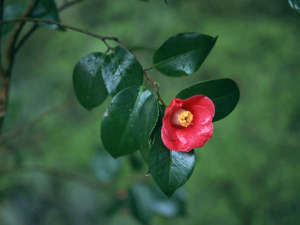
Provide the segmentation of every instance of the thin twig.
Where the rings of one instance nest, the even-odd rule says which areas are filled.
[[[6,71],[3,71],[1,81],[2,79],[3,84],[1,84],[0,103],[0,133],[1,133],[6,112],[8,103],[9,95],[10,83],[10,79],[11,71],[13,66],[15,55],[14,51],[15,45],[20,34],[24,26],[25,22],[19,21],[15,26],[8,40],[8,44],[6,54],[6,61],[7,65],[6,67]],[[23,15],[25,16],[29,15],[37,4],[38,4],[39,0],[34,0],[25,10]],[[2,26],[4,24],[1,24],[1,28]]]
[[[15,53],[17,53],[24,44],[29,38],[37,29],[39,26],[38,24],[34,24],[29,30],[22,38],[18,43],[15,49]]]
[[[39,24],[37,23],[33,25],[32,26],[24,35],[17,45],[17,46],[15,50],[17,53],[24,44],[33,34],[39,27]],[[61,12],[67,9],[76,4],[85,1],[83,0],[76,0],[68,2],[67,2],[62,5],[58,8],[58,11]]]
[[[11,75],[12,68],[14,63],[15,53],[15,49],[17,41],[18,38],[24,26],[26,21],[14,21],[17,22],[8,40],[8,42],[6,54],[6,64],[7,62],[6,71],[6,75],[9,76]],[[23,17],[30,15],[33,10],[39,2],[41,0],[34,0],[26,9],[23,14]]]
[[[163,106],[167,106],[166,105],[163,100],[159,92],[159,88],[155,81],[149,76],[145,70],[144,69],[144,74],[146,78],[152,85],[156,90],[157,95],[159,100],[162,104]]]
[[[62,27],[66,29],[72,30],[95,38],[100,40],[105,44],[107,48],[111,49],[112,48],[106,41],[106,40],[110,40],[114,41],[118,43],[122,46],[123,44],[117,37],[109,36],[104,36],[89,32],[89,31],[72,26],[54,21],[51,20],[34,18],[20,17],[22,18],[11,19],[2,21],[1,23],[4,24],[18,22],[22,21],[25,22],[31,22],[40,23],[55,24]]]

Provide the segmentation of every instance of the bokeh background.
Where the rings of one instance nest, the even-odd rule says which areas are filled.
[[[95,33],[117,36],[132,49],[146,67],[150,66],[153,50],[159,47],[168,37],[181,32],[194,31],[220,37],[214,48],[198,72],[187,78],[168,78],[152,70],[148,73],[160,84],[162,97],[168,102],[182,89],[198,81],[228,77],[237,81],[241,91],[240,102],[232,114],[225,119],[215,123],[214,137],[202,148],[197,150],[197,164],[193,175],[185,186],[186,210],[185,216],[176,218],[153,217],[152,224],[205,225],[215,224],[230,225],[262,225],[266,224],[295,225],[300,219],[300,146],[299,142],[300,128],[300,76],[299,72],[300,54],[300,14],[290,8],[287,0],[228,0],[224,1],[210,0],[170,0],[167,6],[163,0],[151,0],[147,2],[135,0],[87,0],[61,13],[61,19],[64,23],[87,29]],[[17,58],[13,74],[10,103],[4,131],[5,145],[0,146],[0,225],[45,225],[140,224],[126,208],[115,212],[112,199],[125,197],[127,188],[140,181],[152,183],[151,177],[145,175],[148,169],[142,166],[139,156],[114,161],[106,155],[101,145],[100,134],[101,117],[109,101],[91,112],[87,111],[76,102],[72,85],[72,72],[74,66],[80,58],[92,52],[105,50],[103,42],[72,31],[58,32],[41,28],[26,44]]]

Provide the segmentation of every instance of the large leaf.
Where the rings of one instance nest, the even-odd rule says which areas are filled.
[[[101,135],[104,146],[109,153],[114,157],[123,156],[136,151],[148,143],[151,132],[155,126],[158,116],[158,108],[156,95],[148,90],[144,90],[144,88],[135,86],[123,90],[116,95],[115,95],[110,104],[102,119]]]
[[[56,22],[60,22],[59,14],[57,8],[56,4],[54,0],[40,0],[40,2],[39,3],[28,17],[32,17],[36,18],[47,19],[52,20]],[[4,20],[12,19],[17,18],[22,16],[25,10],[28,6],[29,1],[25,2],[24,0],[24,3],[18,3],[8,4],[4,9]],[[4,35],[10,32],[13,28],[15,24],[16,23],[10,23],[8,24],[4,24],[2,30],[2,35]],[[50,24],[42,23],[40,24],[51,29],[61,29],[58,25],[54,24]]]
[[[196,160],[195,155],[193,150],[189,152],[174,151],[166,148],[161,139],[161,133],[159,128],[154,135],[154,141],[151,150],[149,162],[150,172],[155,181],[163,192],[168,196],[170,196],[180,187],[185,184],[191,175],[193,171],[195,164]]]
[[[103,63],[104,59],[104,55],[101,53],[92,53],[80,59],[80,61],[76,65],[74,69],[73,76],[73,84],[76,96],[78,100],[85,108],[89,110],[101,104],[105,100],[107,93],[105,85],[101,74],[98,74],[97,72],[99,68]]]
[[[199,83],[183,90],[177,95],[178,98],[185,99],[195,95],[201,94],[206,96],[210,98],[214,102],[215,108],[215,115],[213,120],[214,122],[224,118],[232,112],[236,106],[239,100],[240,94],[239,89],[237,85],[233,80],[229,79],[220,79],[218,80],[213,80]]]
[[[131,211],[135,218],[143,224],[150,224],[151,220],[154,215],[159,215],[164,217],[171,218],[185,215],[185,211],[186,199],[184,191],[181,189],[175,192],[171,198],[167,198],[164,194],[155,187],[149,185],[143,184],[136,184],[129,189],[129,207]]]
[[[299,12],[300,12],[300,0],[289,0],[289,3],[291,7]]]
[[[100,72],[101,72],[107,88],[109,94],[113,96],[123,89],[133,86],[140,86],[143,82],[143,68],[133,55],[129,52],[121,47],[116,47],[114,52],[110,54],[105,57],[105,63]]]
[[[201,65],[202,64],[213,47],[217,39],[210,36],[198,33],[182,33],[171,37],[156,51],[153,57],[153,61],[154,67],[162,73],[169,76],[179,76],[188,75],[193,73],[198,70]]]

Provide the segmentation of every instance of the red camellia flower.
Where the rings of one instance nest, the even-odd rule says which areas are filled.
[[[189,152],[194,148],[198,148],[202,146],[212,137],[213,133],[213,127],[212,120],[214,116],[215,112],[214,104],[211,99],[203,95],[196,95],[185,100],[177,98],[173,99],[170,104],[165,111],[161,133],[162,140],[166,147],[171,150],[178,151]]]

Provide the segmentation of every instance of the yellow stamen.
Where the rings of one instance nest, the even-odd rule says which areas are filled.
[[[190,111],[182,109],[178,109],[174,114],[172,120],[173,124],[184,127],[187,127],[192,123],[193,119],[193,115]]]

